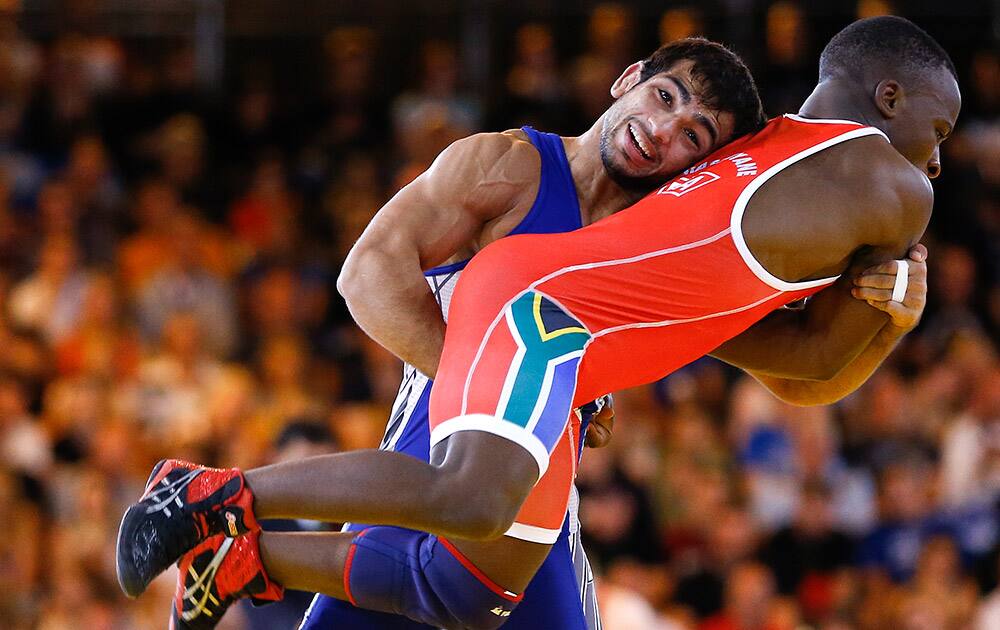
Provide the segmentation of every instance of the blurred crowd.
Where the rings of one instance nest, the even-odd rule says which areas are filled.
[[[385,67],[379,55],[385,34],[369,26],[338,26],[314,46],[317,85],[288,84],[283,66],[247,54],[227,59],[226,86],[199,84],[194,49],[186,42],[120,39],[83,32],[43,38],[24,32],[17,12],[0,13],[0,629],[163,629],[173,575],[155,581],[150,595],[128,603],[114,581],[114,536],[122,509],[139,494],[151,464],[165,456],[179,456],[218,465],[252,466],[311,453],[377,446],[399,379],[399,363],[354,327],[333,285],[342,259],[376,210],[451,141],[478,130],[521,126],[572,134],[584,131],[609,104],[608,87],[623,68],[650,51],[637,47],[698,33],[725,39],[719,16],[676,4],[649,21],[623,5],[601,4],[569,35],[554,21],[515,22],[493,34],[498,54],[487,90],[469,90],[456,42],[427,38],[411,51],[412,68]],[[584,536],[598,575],[605,627],[611,630],[1000,630],[1000,362],[1000,60],[995,43],[968,32],[956,43],[965,104],[956,135],[946,143],[930,233],[930,302],[920,327],[860,391],[831,407],[795,408],[777,402],[755,382],[712,360],[703,360],[652,386],[619,393],[617,435],[606,449],[587,451],[579,475]],[[801,3],[783,0],[759,6],[760,27],[743,46],[771,115],[795,110],[815,80],[817,54],[827,35]],[[280,627],[266,608],[232,613],[223,628]],[[892,2],[861,0],[847,18],[893,10]]]

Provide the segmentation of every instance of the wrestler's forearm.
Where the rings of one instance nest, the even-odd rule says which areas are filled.
[[[838,401],[856,390],[866,381],[893,350],[907,331],[888,323],[878,332],[869,345],[860,355],[833,378],[825,381],[805,380],[779,378],[751,372],[754,377],[780,399],[793,405],[807,406],[831,404]]]
[[[362,330],[391,353],[410,364],[429,377],[433,378],[440,360],[445,331],[445,323],[439,306],[422,274],[418,260],[400,261],[393,255],[370,249],[351,258],[338,280],[338,287],[355,321]]]
[[[843,278],[833,286],[814,296],[804,311],[777,310],[747,330],[714,350],[711,355],[753,374],[761,374],[776,378],[827,381],[833,378],[858,358],[889,320],[888,316],[852,296],[850,291],[851,283],[847,278]]]
[[[356,303],[348,306],[355,321],[364,332],[394,355],[414,367],[429,378],[434,378],[439,364],[445,336],[445,324],[439,307],[431,292],[416,298],[403,300],[383,299],[360,306]]]

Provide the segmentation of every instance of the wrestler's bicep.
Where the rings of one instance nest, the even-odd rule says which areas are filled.
[[[456,141],[442,152],[430,167],[398,192],[378,211],[352,251],[373,247],[405,256],[415,256],[424,270],[444,263],[467,248],[469,243],[477,240],[485,225],[508,212],[522,201],[525,178],[537,177],[537,153],[526,149],[506,135],[493,133],[476,135]]]

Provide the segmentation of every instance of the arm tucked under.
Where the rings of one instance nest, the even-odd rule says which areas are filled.
[[[891,261],[868,269],[854,279],[852,293],[855,299],[889,315],[891,319],[882,326],[859,354],[831,378],[822,380],[810,380],[798,378],[786,378],[750,369],[746,370],[778,397],[787,402],[798,405],[820,405],[833,403],[854,391],[865,382],[897,345],[900,339],[918,324],[926,302],[927,283],[926,248],[918,244],[909,251],[909,278],[906,294],[902,302],[891,301],[892,289],[895,279],[895,262]]]
[[[445,325],[440,309],[423,275],[423,270],[446,262],[457,254],[466,253],[479,237],[484,225],[511,210],[524,195],[531,192],[530,180],[537,172],[539,159],[531,146],[506,134],[480,134],[458,141],[447,148],[427,171],[397,193],[375,216],[347,257],[337,285],[358,325],[371,337],[391,352],[430,377],[434,377],[443,344]]]

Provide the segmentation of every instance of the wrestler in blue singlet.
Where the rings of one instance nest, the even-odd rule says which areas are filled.
[[[503,626],[505,630],[599,630],[600,624],[592,573],[579,539],[578,502],[574,488],[562,533],[553,546],[547,558],[527,588],[523,600]],[[539,190],[531,209],[510,234],[552,233],[567,232],[582,227],[580,210],[576,191],[562,141],[558,135],[539,132],[529,127],[522,127],[524,132],[539,152],[541,159]],[[404,453],[429,462],[429,399],[432,381],[407,363],[380,449]],[[404,617],[356,608],[347,602],[323,595],[316,595],[299,630],[426,630],[430,627]],[[425,275],[447,320],[450,299],[459,275],[468,260],[427,270]],[[357,531],[368,526],[361,524],[347,524],[344,531]],[[581,429],[581,448],[586,429],[585,424]],[[590,415],[584,414],[584,421],[588,423]]]

